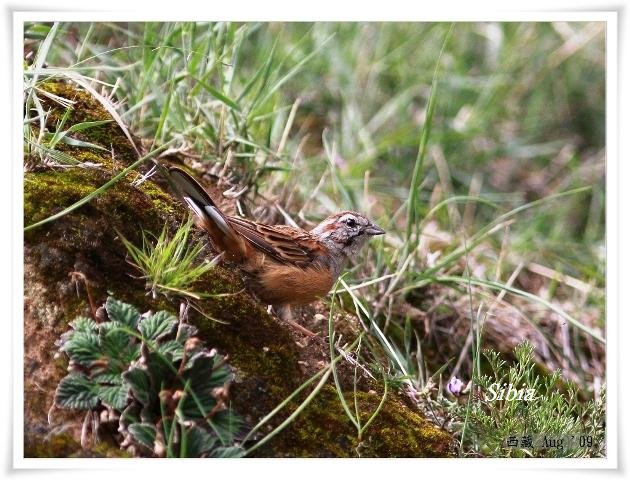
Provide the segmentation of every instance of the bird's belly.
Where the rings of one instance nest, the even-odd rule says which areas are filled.
[[[266,303],[275,305],[286,304],[306,304],[326,295],[332,287],[336,279],[336,273],[331,269],[321,265],[315,265],[304,268],[279,264],[275,265],[267,265],[258,275],[255,292],[260,299]]]

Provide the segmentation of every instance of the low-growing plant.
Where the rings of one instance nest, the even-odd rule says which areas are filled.
[[[190,291],[192,284],[213,267],[213,263],[205,261],[200,264],[198,259],[204,247],[200,242],[189,244],[189,238],[193,220],[189,218],[175,233],[171,238],[165,225],[154,243],[148,238],[148,234],[143,231],[143,238],[142,247],[138,247],[121,235],[119,235],[128,252],[133,264],[141,271],[154,298],[158,292],[183,294],[198,299],[204,295]]]
[[[60,348],[69,358],[69,374],[60,381],[55,393],[55,404],[62,408],[88,410],[85,422],[117,421],[121,447],[130,448],[139,454],[173,457],[213,457],[242,456],[243,449],[235,444],[235,435],[242,424],[240,417],[229,407],[228,389],[232,375],[224,357],[206,348],[195,335],[197,329],[166,311],[142,314],[133,306],[109,297],[98,315],[104,321],[98,321],[85,317],[78,317],[69,325],[73,328],[61,337]]]
[[[471,388],[454,405],[455,418],[466,425],[464,444],[476,454],[497,457],[599,457],[605,455],[605,392],[598,400],[580,401],[578,388],[574,384],[562,382],[559,370],[549,373],[541,372],[534,361],[532,345],[525,340],[514,348],[515,362],[509,366],[496,351],[486,349],[483,353],[488,362],[491,373],[482,375],[475,379]],[[447,390],[451,390],[451,385],[461,383],[450,381]]]

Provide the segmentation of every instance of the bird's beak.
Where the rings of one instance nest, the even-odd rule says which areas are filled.
[[[386,233],[385,231],[376,225],[372,223],[368,225],[364,231],[367,235],[381,235]]]

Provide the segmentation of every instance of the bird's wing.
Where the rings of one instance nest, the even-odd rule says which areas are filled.
[[[281,263],[302,265],[310,263],[324,248],[320,241],[311,234],[301,229],[282,225],[264,225],[255,223],[240,217],[227,217],[232,228],[248,240],[253,246]]]
[[[240,261],[248,257],[250,247],[254,247],[281,263],[287,264],[308,265],[325,248],[318,239],[308,232],[300,229],[282,225],[264,225],[255,223],[240,217],[231,217],[226,215],[220,210],[201,185],[185,171],[176,167],[171,167],[166,173],[168,179],[172,186],[194,214],[197,225],[206,230],[218,248],[229,253],[232,259]]]

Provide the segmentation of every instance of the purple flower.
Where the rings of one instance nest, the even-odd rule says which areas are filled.
[[[333,161],[336,167],[337,166],[339,168],[345,168],[347,164],[343,157],[342,157],[339,155],[335,155]]]
[[[454,376],[449,382],[446,387],[449,392],[453,395],[458,397],[461,393],[464,386],[464,384],[461,380]]]

